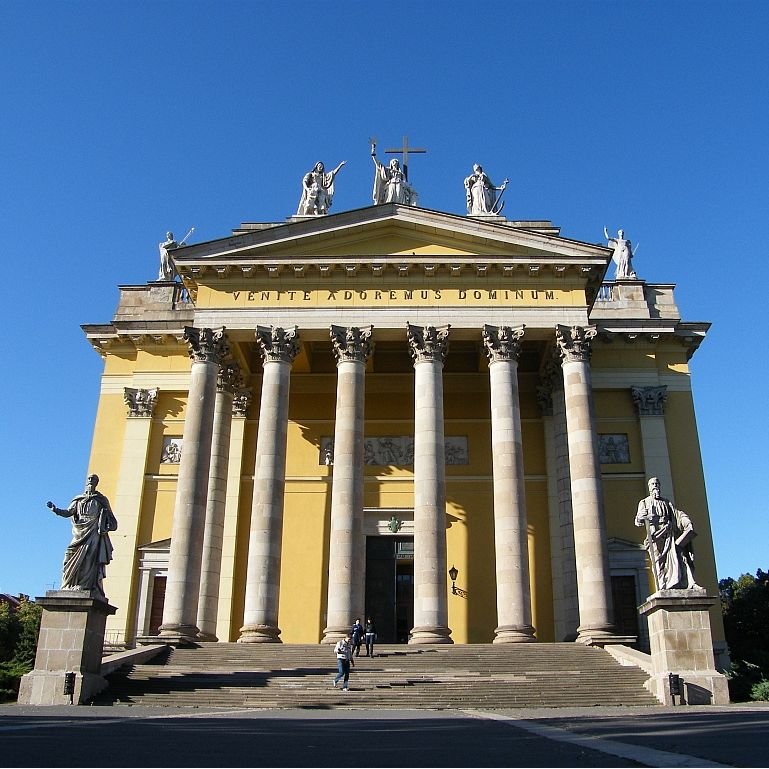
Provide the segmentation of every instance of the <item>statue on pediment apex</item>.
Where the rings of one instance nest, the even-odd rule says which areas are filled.
[[[615,272],[614,279],[636,279],[637,275],[632,266],[632,259],[634,256],[634,251],[630,241],[625,238],[625,234],[623,229],[618,229],[618,234],[616,238],[610,236],[606,227],[604,227],[604,234],[607,239],[609,248],[613,248],[612,260],[615,264]]]
[[[473,171],[464,181],[466,192],[467,211],[469,215],[499,215],[505,203],[499,200],[509,181],[506,177],[499,187],[495,186],[480,164],[475,163],[473,167]]]
[[[324,215],[328,213],[333,201],[335,176],[347,161],[342,161],[332,170],[326,173],[324,163],[320,161],[315,164],[312,170],[305,174],[302,180],[302,193],[297,211],[298,216]]]
[[[375,166],[375,175],[373,189],[373,201],[375,205],[390,203],[397,203],[403,205],[417,206],[417,194],[413,187],[409,184],[405,173],[398,160],[393,158],[386,167],[376,158],[376,144],[372,143],[371,156]]]

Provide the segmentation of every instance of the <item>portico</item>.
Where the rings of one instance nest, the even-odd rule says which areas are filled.
[[[645,486],[644,428],[633,405],[632,387],[665,386],[669,402],[689,398],[688,381],[661,361],[677,354],[683,364],[704,333],[666,306],[666,319],[647,302],[629,319],[598,298],[611,252],[601,246],[565,239],[550,222],[489,221],[390,204],[271,226],[244,224],[229,237],[176,250],[173,261],[184,284],[158,301],[149,320],[134,309],[152,300],[156,285],[124,293],[111,325],[85,328],[93,344],[108,356],[143,358],[142,368],[106,370],[102,393],[103,409],[124,386],[158,389],[136,533],[125,544],[131,552],[171,537],[166,604],[161,632],[251,643],[333,642],[347,631],[354,617],[376,616],[382,607],[368,605],[367,543],[377,537],[413,543],[413,613],[410,643],[514,643],[571,638],[607,644],[614,634],[610,540],[634,536],[619,500]],[[240,379],[216,395],[216,371],[191,378],[185,327],[220,333],[226,348],[216,366],[236,366]],[[635,350],[639,362],[620,368],[611,365],[614,349],[639,323],[648,327]],[[620,472],[599,453],[602,435],[621,435],[632,451]],[[172,436],[184,437],[180,464],[154,463],[154,448]],[[254,391],[251,405],[231,431],[233,401],[241,387]],[[112,622],[128,639],[142,625],[134,608]],[[126,561],[121,573],[133,574],[133,606],[147,606],[138,571]],[[452,593],[448,567],[457,566],[462,593]],[[193,461],[195,484],[184,480]],[[661,366],[646,365],[656,354]]]

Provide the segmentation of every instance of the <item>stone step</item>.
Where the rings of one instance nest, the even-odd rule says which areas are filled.
[[[330,645],[246,644],[208,643],[193,647],[173,649],[150,663],[122,669],[109,677],[111,687],[100,695],[96,702],[173,706],[281,708],[309,707],[332,708],[484,708],[616,705],[658,705],[656,699],[643,687],[647,676],[640,668],[621,666],[604,650],[575,644],[452,645],[426,646],[378,645],[375,658],[358,657],[350,679],[350,692],[344,693],[330,685],[337,668]]]

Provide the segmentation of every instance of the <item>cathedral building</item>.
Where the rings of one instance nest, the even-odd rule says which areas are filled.
[[[104,591],[119,611],[108,620],[108,639],[131,644],[140,639],[305,643],[332,642],[345,634],[356,617],[375,620],[379,642],[423,644],[579,641],[602,644],[619,640],[649,651],[648,629],[636,609],[655,588],[636,511],[651,476],[695,524],[698,583],[715,595],[717,579],[688,362],[705,336],[709,323],[682,321],[671,284],[647,282],[637,277],[623,232],[607,247],[565,238],[550,221],[509,221],[469,192],[467,217],[392,201],[335,214],[303,212],[281,223],[246,223],[221,239],[189,245],[166,244],[160,280],[122,287],[112,322],[82,327],[104,363],[89,471],[97,473],[119,521]],[[715,644],[724,647],[721,614],[714,607],[711,617]]]

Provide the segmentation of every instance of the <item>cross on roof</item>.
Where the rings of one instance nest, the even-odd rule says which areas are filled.
[[[395,148],[385,149],[386,154],[402,154],[402,164],[405,177],[408,179],[408,159],[409,153],[420,153],[424,154],[428,151],[423,148],[413,148],[408,146],[408,137],[404,135],[403,140],[402,148]]]

